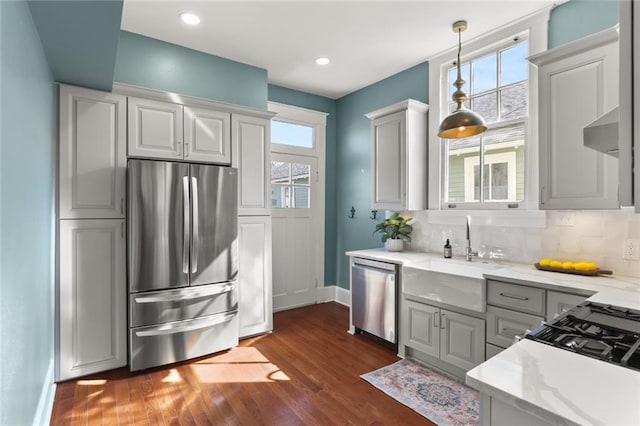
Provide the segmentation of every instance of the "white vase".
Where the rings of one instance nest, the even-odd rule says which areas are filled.
[[[399,252],[403,250],[403,240],[401,239],[393,239],[389,238],[388,240],[387,238],[386,245],[387,251],[394,252]]]

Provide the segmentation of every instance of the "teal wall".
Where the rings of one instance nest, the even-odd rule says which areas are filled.
[[[383,246],[379,236],[374,236],[373,231],[377,222],[370,219],[371,209],[371,154],[370,147],[371,143],[370,122],[363,114],[409,98],[424,102],[428,102],[428,63],[423,63],[345,96],[337,100],[337,115],[338,119],[337,138],[337,201],[336,205],[337,233],[335,254],[337,271],[336,284],[344,288],[349,288],[349,271],[348,258],[344,253],[349,250]],[[349,211],[353,205],[356,210],[356,218],[348,219]],[[381,211],[379,217],[385,214]]]
[[[166,91],[240,105],[263,109],[267,108],[267,74],[266,70],[161,41],[122,30],[115,66],[115,81],[123,83]]]
[[[548,47],[552,48],[569,42],[611,27],[618,23],[618,6],[617,1],[609,0],[572,0],[553,9],[549,25],[549,32]]]
[[[334,285],[336,274],[336,259],[335,255],[337,224],[336,219],[336,159],[337,143],[336,136],[337,124],[336,101],[325,97],[310,94],[274,85],[268,85],[268,100],[271,101],[328,113],[326,129],[326,144],[325,205],[325,255],[324,264],[325,285]]]
[[[109,91],[111,91],[114,73],[114,69],[119,37],[123,3],[122,0],[80,1],[62,1],[58,0],[38,1],[31,0],[28,2],[33,20],[38,30],[47,59],[56,81]]]
[[[27,425],[33,422],[41,392],[44,386],[48,368],[53,358],[53,332],[54,328],[52,263],[53,259],[54,179],[56,99],[53,77],[27,4],[23,1],[0,1],[0,164],[0,411],[0,425]]]

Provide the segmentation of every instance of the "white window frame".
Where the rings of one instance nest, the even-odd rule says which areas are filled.
[[[448,113],[448,69],[456,59],[457,50],[456,46],[429,59],[429,93],[432,100],[430,104],[428,143],[429,155],[429,210],[449,210],[449,203],[444,203],[445,185],[443,170],[446,169],[445,152],[442,141],[437,135],[437,130],[441,121]],[[549,7],[463,44],[461,62],[466,62],[471,58],[476,58],[496,50],[510,40],[517,36],[528,38],[530,56],[547,50],[548,24],[551,8]],[[536,68],[529,63],[528,96],[528,117],[525,121],[526,144],[525,149],[525,200],[518,204],[518,210],[537,210],[539,197],[538,152],[538,83]],[[515,203],[505,202],[483,202],[478,203],[456,203],[456,209],[488,210],[505,209],[512,207]]]

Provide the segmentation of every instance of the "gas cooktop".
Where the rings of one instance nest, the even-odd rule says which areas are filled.
[[[640,371],[640,311],[589,302],[584,303],[573,308],[551,321],[540,326],[527,334],[525,338],[584,355],[599,359],[614,364]]]

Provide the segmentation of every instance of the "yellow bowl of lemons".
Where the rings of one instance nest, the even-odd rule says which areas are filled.
[[[565,260],[565,261],[547,258],[542,258],[535,266],[539,269],[570,273],[586,274],[591,275],[597,272],[606,273],[610,273],[610,271],[601,271],[595,262],[584,261],[574,262]]]

